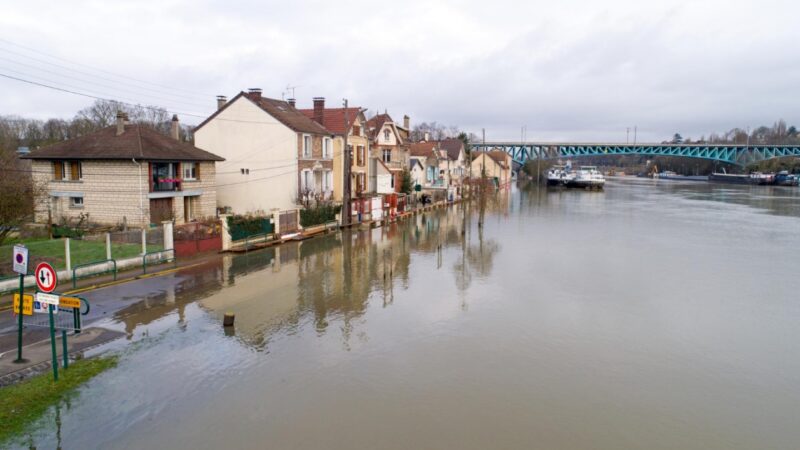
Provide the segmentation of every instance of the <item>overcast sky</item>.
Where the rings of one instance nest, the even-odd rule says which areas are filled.
[[[800,124],[800,52],[800,3],[788,1],[545,1],[300,1],[135,0],[131,1],[72,0],[68,1],[3,0],[0,21],[0,73],[104,97],[162,106],[171,111],[204,115],[213,111],[216,94],[231,96],[250,87],[261,87],[267,96],[281,98],[288,86],[295,86],[299,106],[310,107],[312,96],[326,96],[328,105],[339,104],[346,96],[352,105],[388,112],[399,122],[406,113],[415,121],[436,121],[477,133],[485,127],[488,140],[519,139],[521,126],[527,126],[528,141],[626,141],[626,128],[637,126],[639,141],[662,141],[677,131],[693,139],[713,131],[769,124],[782,117],[790,124]],[[69,117],[93,100],[0,78],[0,113],[38,118]],[[202,119],[182,114],[183,123],[197,123]]]

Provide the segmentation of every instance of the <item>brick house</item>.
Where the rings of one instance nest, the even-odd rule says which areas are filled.
[[[368,181],[370,177],[369,150],[369,141],[365,127],[367,121],[362,108],[358,107],[338,108],[325,108],[325,98],[318,97],[313,99],[313,109],[299,109],[307,117],[322,125],[334,135],[333,152],[334,200],[341,201],[344,187],[344,136],[347,135],[348,149],[350,153],[351,171],[351,197],[357,197],[370,192]],[[294,105],[294,100],[289,98],[289,103]]]
[[[250,89],[247,93],[241,92],[228,102],[222,95],[217,100],[217,111],[195,128],[194,135],[197,147],[222,156],[227,160],[219,165],[217,199],[219,207],[228,207],[235,213],[267,213],[273,209],[292,210],[305,199],[318,198],[330,199],[334,197],[333,156],[333,134],[323,126],[307,117],[290,102],[263,97],[260,89]]]
[[[36,222],[45,223],[49,220],[56,223],[63,219],[76,219],[85,214],[88,222],[97,224],[142,226],[167,220],[175,220],[178,224],[216,215],[216,163],[224,159],[178,139],[178,118],[173,116],[170,137],[148,126],[131,124],[120,114],[115,125],[86,135],[33,150],[22,158],[31,160],[32,175],[35,182],[46,186],[47,197],[38,202],[35,217]]]
[[[402,184],[402,171],[410,167],[410,160],[408,140],[401,128],[397,126],[389,115],[385,113],[375,116],[367,121],[367,125],[370,141],[370,147],[371,157],[381,161],[391,172],[394,178],[394,185],[396,193],[400,191]],[[377,173],[377,169],[373,172]]]

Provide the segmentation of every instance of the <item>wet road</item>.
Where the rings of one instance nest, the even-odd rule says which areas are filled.
[[[438,211],[381,229],[333,235],[246,255],[231,256],[173,275],[95,291],[89,295],[93,304],[106,305],[94,324],[126,332],[127,339],[109,345],[123,354],[120,366],[100,376],[40,422],[22,444],[48,448],[208,448],[357,449],[456,448],[795,448],[800,439],[800,360],[798,354],[800,195],[787,189],[627,180],[610,182],[605,192],[518,191],[470,208]],[[227,310],[237,314],[235,331],[224,332],[220,318]]]

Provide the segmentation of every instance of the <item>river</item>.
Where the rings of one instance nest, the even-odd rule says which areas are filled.
[[[99,376],[36,424],[20,445],[42,448],[62,448],[493,449],[564,448],[629,449],[687,448],[708,449],[796,448],[800,442],[800,277],[800,194],[791,189],[627,179],[610,181],[604,192],[517,190],[488,199],[484,205],[433,211],[384,228],[334,234],[276,248],[223,258],[171,275],[91,292],[93,302],[109,297],[130,305],[93,324],[126,332],[126,338],[106,346],[122,354],[119,366]],[[227,311],[236,313],[236,329],[224,331],[220,318]]]

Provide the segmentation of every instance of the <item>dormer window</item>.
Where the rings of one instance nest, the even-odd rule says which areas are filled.
[[[388,142],[390,139],[390,130],[386,129],[384,131],[384,140]]]

